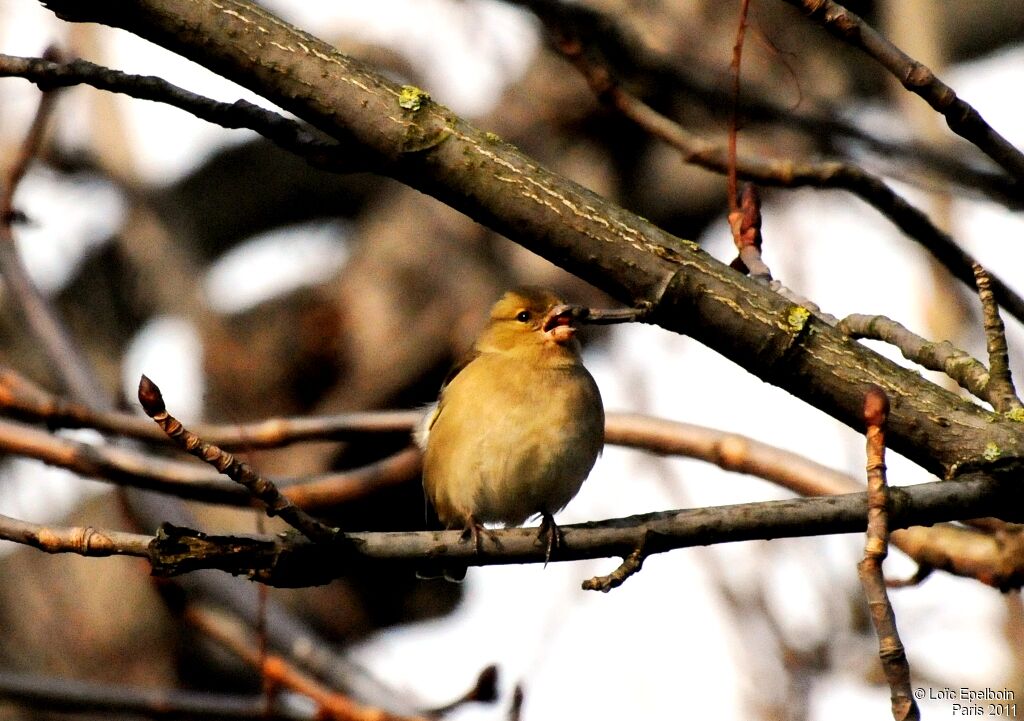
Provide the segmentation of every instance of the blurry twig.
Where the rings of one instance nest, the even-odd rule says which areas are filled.
[[[324,474],[316,479],[308,479],[281,487],[282,493],[299,507],[308,510],[331,508],[365,497],[378,490],[417,479],[422,467],[422,454],[416,447],[408,447],[390,456],[354,469]]]
[[[973,107],[958,97],[953,89],[937,78],[931,70],[905,53],[890,42],[861,18],[833,0],[784,0],[822,25],[836,37],[861,50],[874,59],[902,83],[905,88],[926,100],[932,108],[943,115],[951,130],[976,146],[1020,183],[1024,181],[1024,154],[991,127]]]
[[[279,655],[261,656],[258,646],[243,627],[206,609],[192,604],[185,609],[184,616],[185,620],[209,638],[228,650],[259,671],[265,682],[272,688],[285,688],[308,697],[317,705],[316,718],[334,721],[426,721],[426,717],[415,717],[396,715],[382,709],[363,706],[345,695],[326,687],[319,680],[300,670]]]
[[[205,466],[143,453],[137,450],[110,444],[91,444],[58,436],[36,428],[0,419],[0,450],[41,461],[85,476],[108,481],[124,487],[150,490],[184,499],[233,506],[250,507],[253,497],[246,489]],[[419,471],[420,459],[418,452],[408,449],[359,468],[321,474],[299,479],[274,479],[286,497],[306,510],[338,505],[363,497],[379,489],[412,480]]]
[[[268,711],[262,696],[247,696],[167,688],[149,688],[100,683],[0,671],[0,699],[35,711],[58,711],[68,713],[100,713],[159,719],[171,717],[185,717],[202,721],[209,719],[219,721],[260,719],[264,721],[313,721],[313,716],[282,704]]]
[[[737,148],[741,83],[741,65],[742,53],[749,9],[749,0],[740,0],[740,12],[730,68],[732,79],[732,99],[729,122],[728,143],[728,158],[726,171],[727,181],[727,194],[730,224],[733,228],[734,240],[738,248],[741,244],[738,228],[733,225],[732,218],[739,210],[739,192],[737,180]]]
[[[306,441],[348,440],[364,434],[389,433],[407,433],[422,418],[422,411],[358,412],[326,416],[309,416],[286,418],[273,418],[248,424],[197,424],[193,429],[196,434],[219,446],[232,450],[242,447],[253,450],[275,448]],[[44,422],[49,428],[86,428],[145,441],[167,443],[168,437],[147,418],[128,413],[96,410],[82,404],[70,402],[43,389],[12,369],[0,367],[0,413],[31,421]]]
[[[214,466],[222,473],[242,485],[256,498],[263,502],[267,516],[279,516],[285,521],[312,541],[329,543],[336,539],[337,530],[323,523],[300,509],[281,493],[272,482],[261,476],[247,464],[212,444],[208,443],[189,431],[177,420],[167,412],[159,388],[143,374],[140,381],[138,395],[140,403],[146,412],[170,438],[191,454]]]
[[[468,703],[474,702],[481,703],[494,703],[498,698],[498,668],[495,664],[484,668],[480,673],[473,687],[459,698],[443,706],[429,710],[426,714],[431,717],[443,716]]]
[[[521,717],[523,704],[525,699],[525,693],[522,684],[517,684],[513,692],[512,702],[509,709],[508,716],[508,721],[520,721]]]
[[[858,571],[878,638],[881,663],[891,691],[892,713],[896,721],[916,720],[921,717],[910,685],[910,670],[904,649],[899,637],[893,610],[888,598],[881,563],[888,554],[889,532],[890,492],[886,482],[884,457],[885,451],[884,429],[889,402],[884,392],[873,387],[866,395],[864,409],[867,443],[868,513],[864,558],[858,565]]]
[[[14,205],[14,197],[17,187],[40,148],[48,119],[55,105],[56,93],[44,90],[32,123],[13,164],[7,173],[0,196],[0,269],[13,304],[24,317],[47,359],[59,371],[58,375],[72,397],[82,402],[95,401],[92,373],[86,360],[49,303],[32,282],[18,252],[12,230],[17,215]],[[46,54],[48,59],[40,62],[50,62],[57,57],[57,50],[50,48]]]

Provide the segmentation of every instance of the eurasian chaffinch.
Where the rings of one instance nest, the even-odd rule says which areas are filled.
[[[424,451],[423,486],[441,522],[449,528],[462,526],[479,549],[480,523],[519,525],[536,514],[543,518],[540,537],[547,533],[547,557],[561,538],[552,516],[576,495],[602,449],[604,437],[604,411],[598,387],[582,363],[576,337],[576,320],[584,315],[579,307],[569,306],[549,290],[526,288],[507,292],[492,308],[489,322],[477,340],[469,359],[448,378],[437,404],[422,424],[417,439]],[[445,576],[461,579],[466,569],[446,569]]]

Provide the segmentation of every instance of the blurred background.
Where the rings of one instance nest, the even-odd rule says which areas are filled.
[[[17,241],[34,280],[52,298],[112,395],[130,400],[142,371],[160,383],[171,411],[185,422],[242,422],[275,416],[419,406],[432,400],[451,363],[466,351],[495,297],[521,282],[551,286],[573,302],[610,304],[599,291],[428,197],[378,175],[321,173],[249,132],[225,130],[163,105],[77,88],[62,92],[43,154],[19,188]],[[605,595],[579,590],[584,579],[613,570],[617,559],[471,570],[464,585],[420,581],[403,571],[359,573],[322,588],[270,592],[349,662],[350,685],[419,708],[441,706],[462,694],[489,663],[500,667],[499,700],[459,707],[453,719],[509,719],[514,686],[523,689],[522,718],[864,719],[888,717],[888,695],[855,569],[864,539],[855,535],[739,544],[654,555],[624,586]],[[725,178],[683,163],[679,155],[597,101],[582,77],[553,49],[540,21],[519,3],[494,0],[379,0],[373,3],[278,0],[268,8],[508,140],[552,168],[729,262],[736,255],[726,224]],[[925,103],[783,2],[754,2],[743,60],[741,151],[777,158],[850,160],[883,177],[1020,293],[1023,222],[983,155],[949,132]],[[166,594],[138,560],[49,556],[4,542],[0,557],[0,669],[74,679],[220,690],[258,690],[257,675],[182,626]],[[883,313],[930,339],[949,339],[982,358],[984,345],[976,299],[873,208],[843,192],[764,190],[764,257],[776,277],[832,314]],[[585,356],[610,410],[638,412],[743,433],[861,478],[864,438],[688,339],[650,326],[588,332]],[[596,49],[627,87],[689,130],[720,144],[726,141],[737,4],[694,0],[585,0]],[[1012,143],[1024,144],[1015,90],[1024,84],[1024,6],[1017,0],[848,2],[910,55],[932,68]],[[921,585],[890,594],[917,686],[1011,689],[1024,701],[1024,611],[1020,596],[936,572]],[[610,447],[559,523],[598,520],[657,510],[788,497],[769,483],[694,462]],[[267,102],[133,35],[103,27],[63,24],[32,0],[0,0],[0,53],[38,57],[47,45],[126,72],[155,75],[210,98]],[[0,464],[0,513],[34,521],[126,528],[126,517],[110,486],[9,456]],[[346,444],[321,442],[246,454],[261,472],[296,478],[366,464],[404,448],[409,437],[394,433]],[[346,530],[422,529],[424,502],[417,478],[326,513]],[[8,300],[0,296],[0,363],[52,390],[61,386]],[[21,79],[0,79],[0,160],[10,165],[38,103],[38,90]],[[205,528],[256,531],[256,514],[192,504]],[[931,480],[919,469],[891,453],[889,481],[898,485]],[[1020,372],[1021,325],[1006,317],[1013,367]],[[897,578],[913,574],[914,564],[894,552],[886,571]],[[0,719],[43,717],[0,699]],[[923,703],[924,715],[950,715],[949,700]],[[255,599],[256,586],[232,578],[239,594]],[[97,434],[61,432],[80,440],[101,443]]]

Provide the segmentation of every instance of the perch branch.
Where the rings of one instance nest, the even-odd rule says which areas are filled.
[[[112,543],[99,549],[75,541],[41,546],[32,539],[43,537],[80,538],[82,529],[61,529],[0,517],[0,538],[33,545],[45,551],[95,556],[116,553],[148,557],[156,575],[171,576],[204,568],[216,568],[274,585],[291,587],[323,584],[350,570],[354,563],[375,562],[411,565],[426,558],[455,560],[470,565],[545,563],[545,551],[536,544],[536,529],[524,528],[493,530],[484,537],[480,552],[459,540],[459,531],[383,532],[356,532],[339,535],[335,544],[315,544],[295,538],[207,535],[194,530],[165,525],[157,537],[95,530]],[[864,531],[867,512],[866,493],[662,512],[563,527],[564,543],[557,561],[629,556],[640,546],[646,555],[687,547],[749,540],[807,536]],[[889,528],[906,528],[974,517],[1005,515],[1024,506],[1024,491],[1013,480],[974,475],[953,480],[892,489]],[[999,576],[986,579],[1002,588],[1019,588],[1024,582],[1024,568],[1004,565]]]

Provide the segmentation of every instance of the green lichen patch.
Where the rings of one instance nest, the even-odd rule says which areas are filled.
[[[983,454],[983,458],[987,461],[995,461],[1000,457],[1002,453],[998,445],[991,441],[986,443]]]
[[[1024,422],[1024,408],[1015,408],[1004,414],[1010,420],[1018,422]]]
[[[811,315],[809,310],[801,306],[792,306],[787,313],[787,323],[791,330],[798,333],[803,330]]]
[[[399,97],[399,106],[405,109],[413,111],[418,111],[424,103],[430,100],[430,94],[414,86],[408,85],[401,86]]]
[[[502,140],[498,134],[488,131],[483,134],[485,138],[488,142],[496,144]]]

